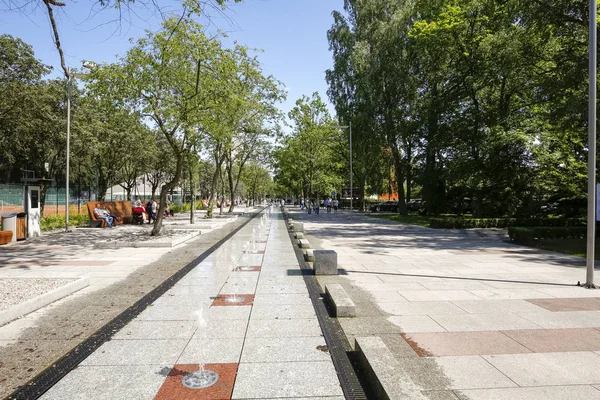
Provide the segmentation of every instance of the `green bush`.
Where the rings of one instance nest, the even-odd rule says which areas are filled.
[[[510,227],[508,230],[510,240],[519,243],[530,243],[536,240],[545,239],[578,239],[586,237],[587,227],[583,226],[570,226],[566,227]]]
[[[174,213],[178,213],[189,212],[191,209],[191,204],[189,203],[185,203],[178,205],[174,204],[170,206],[170,210],[174,212]]]
[[[462,229],[485,228],[507,228],[516,226],[521,227],[576,227],[585,226],[586,222],[585,218],[484,218],[480,219],[472,218],[431,218],[429,227],[440,229]]]
[[[47,231],[56,229],[60,229],[65,227],[65,215],[49,215],[42,218],[40,223],[42,231]],[[84,214],[80,215],[75,214],[69,216],[69,222],[70,226],[87,226],[89,223],[89,216]]]

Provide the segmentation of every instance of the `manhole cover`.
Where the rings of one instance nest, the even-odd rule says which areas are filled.
[[[182,379],[182,383],[186,388],[195,389],[202,389],[214,385],[218,381],[219,377],[218,373],[208,370],[202,371],[196,371],[188,374]]]

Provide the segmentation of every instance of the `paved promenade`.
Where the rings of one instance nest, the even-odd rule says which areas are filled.
[[[272,218],[255,218],[132,321],[123,328],[44,395],[43,399],[295,399],[343,399],[343,395],[292,246],[281,214],[277,211]],[[206,389],[187,389],[182,384],[182,378],[190,372],[198,371],[200,362],[208,370],[218,373],[219,381]]]
[[[341,318],[340,323],[352,345],[355,337],[369,337],[369,343],[383,342],[393,355],[394,360],[380,377],[395,398],[468,399],[480,400],[539,399],[600,399],[600,292],[576,287],[577,281],[586,279],[583,259],[513,245],[502,241],[498,235],[422,228],[359,215],[349,218],[347,213],[311,215],[292,209],[291,217],[304,222],[305,235],[315,247],[337,251],[341,276],[319,278],[322,285],[329,282],[341,283],[357,306],[358,318]]]

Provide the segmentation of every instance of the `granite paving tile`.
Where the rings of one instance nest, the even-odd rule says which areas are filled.
[[[128,366],[80,366],[72,371],[40,398],[44,400],[86,400],[93,399],[103,400],[126,399],[153,400],[170,368],[164,365],[156,365],[134,366]]]
[[[447,390],[504,387],[516,387],[517,385],[506,376],[492,366],[479,356],[450,356],[448,357],[424,358],[406,358],[402,360],[401,365],[404,370],[417,386],[424,390]]]
[[[245,341],[241,361],[242,363],[265,362],[288,362],[311,361],[332,361],[324,338],[319,336],[311,337],[300,337],[272,338],[254,338],[250,337]]]
[[[544,309],[554,312],[561,311],[600,311],[600,298],[592,297],[594,298],[567,298],[545,299],[532,299],[527,301]]]
[[[450,302],[427,301],[421,302],[388,302],[378,303],[378,306],[385,312],[394,315],[425,315],[448,314],[465,314],[465,311]]]
[[[243,338],[246,334],[248,322],[249,321],[241,319],[234,319],[230,320],[209,320],[206,327],[203,329],[198,329],[192,338],[192,339],[209,338],[219,338],[224,339]]]
[[[173,365],[187,344],[189,340],[177,339],[159,339],[155,340],[112,340],[105,343],[81,363],[81,365],[102,365],[106,366],[113,365],[151,365],[160,364]]]
[[[312,319],[251,319],[248,326],[247,337],[262,338],[292,337],[303,336],[321,336],[322,334],[319,324],[316,318]]]
[[[236,382],[233,393],[232,399],[278,398],[343,396],[336,372],[331,362],[295,362],[291,363],[241,363],[239,367]]]
[[[415,333],[403,335],[407,341],[417,353],[426,356],[456,356],[471,355],[531,353],[530,349],[498,331],[490,331],[488,332],[451,332],[429,333]]]
[[[190,339],[197,328],[197,321],[155,321],[133,320],[114,335],[112,339],[125,339],[129,340],[134,339]]]
[[[402,332],[408,333],[417,332],[443,332],[447,331],[440,325],[430,317],[425,315],[407,315],[403,316],[391,316],[386,319],[400,328]]]
[[[270,294],[260,293],[255,296],[253,305],[257,306],[266,305],[288,305],[299,304],[307,302],[310,302],[310,297],[306,294],[295,294],[291,293],[283,294]]]
[[[450,332],[486,331],[501,330],[530,329],[538,329],[540,326],[523,317],[509,313],[496,313],[492,314],[473,314],[451,315],[434,315],[430,317]]]
[[[406,291],[402,290],[398,292],[409,301],[444,301],[467,300],[477,300],[481,298],[478,296],[465,290],[450,290],[434,291],[430,290],[426,291]]]
[[[465,301],[453,301],[452,303],[469,313],[475,314],[494,313],[498,312],[505,313],[532,312],[544,312],[544,309],[525,300],[519,299],[508,299],[506,300],[487,300]]]
[[[553,298],[554,296],[543,292],[539,290],[535,289],[527,288],[529,289],[504,289],[482,290],[471,290],[469,291],[479,298],[491,300],[510,299],[525,299],[548,298]]]
[[[587,384],[600,381],[600,371],[597,367],[600,363],[600,355],[590,352],[574,352],[572,353],[538,353],[507,355],[494,355],[482,356],[492,365],[520,386],[547,386]]]
[[[592,328],[582,328],[580,329],[548,329],[526,330],[504,331],[503,333],[514,340],[533,351],[538,353],[561,352],[596,351],[600,351],[600,330]]]
[[[256,288],[256,294],[304,294],[308,295],[308,291],[306,286],[303,282],[299,284],[293,284],[287,285],[283,284],[279,285],[275,284],[269,285],[262,285]]]
[[[600,327],[600,311],[570,311],[568,312],[556,312],[534,313],[519,313],[518,315],[523,318],[534,323],[539,327],[548,329],[565,328],[581,328]]]
[[[251,318],[254,319],[283,319],[316,318],[315,310],[311,303],[307,302],[302,304],[260,305],[254,305],[252,309]]]
[[[177,361],[178,364],[209,363],[239,363],[240,357],[244,341],[243,337],[230,339],[204,338],[194,339],[190,341]]]
[[[600,392],[589,385],[570,385],[568,386],[556,386],[534,387],[512,388],[490,389],[481,389],[457,391],[459,400],[600,400]]]

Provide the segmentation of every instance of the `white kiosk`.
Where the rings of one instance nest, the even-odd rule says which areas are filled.
[[[24,212],[26,215],[26,237],[29,238],[41,236],[41,228],[40,224],[41,220],[40,195],[40,191],[41,185],[51,182],[50,180],[37,178],[23,178],[24,188]]]

